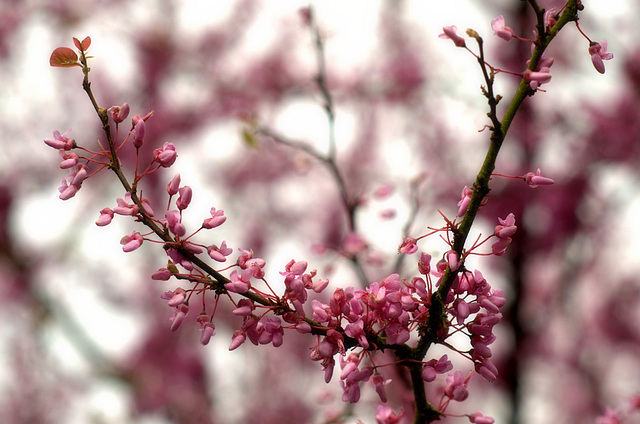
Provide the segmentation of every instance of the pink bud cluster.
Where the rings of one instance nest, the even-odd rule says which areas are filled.
[[[515,35],[513,29],[506,25],[505,17],[500,15],[491,21],[491,27],[494,32],[494,35],[506,41],[516,39],[524,42],[531,43],[532,51],[536,44],[540,44],[541,35],[548,36],[553,33],[554,27],[560,18],[555,8],[551,8],[545,11],[540,24],[544,29],[545,34],[539,34],[534,30],[535,39],[527,39]],[[552,76],[550,70],[555,58],[543,56],[537,64],[535,68],[527,69],[522,73],[501,71],[515,75],[520,75],[525,81],[529,83],[530,88],[535,91],[543,84],[550,82]],[[599,43],[589,40],[579,27],[576,22],[578,29],[589,41],[589,47],[588,51],[595,69],[600,73],[605,73],[604,60],[609,60],[613,58],[613,54],[607,51],[607,41],[603,41]],[[452,40],[456,47],[461,47],[469,50],[466,45],[465,39],[456,33],[457,27],[452,25],[443,27],[443,33],[438,37]],[[480,38],[476,31],[471,30],[467,30],[467,34],[476,38]],[[497,68],[490,67],[494,70]]]

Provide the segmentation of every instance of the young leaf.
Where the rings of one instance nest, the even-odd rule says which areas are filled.
[[[91,41],[90,37],[86,37],[81,43],[78,38],[73,37],[74,45],[81,51],[82,51],[86,52],[88,49],[91,43]]]
[[[74,51],[69,48],[65,47],[59,47],[54,50],[51,55],[50,60],[50,65],[54,67],[62,67],[81,66],[78,62],[78,56]]]

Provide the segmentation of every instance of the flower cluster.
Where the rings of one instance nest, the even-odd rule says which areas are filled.
[[[86,179],[107,168],[115,172],[125,190],[114,206],[101,209],[95,225],[108,226],[116,215],[132,218],[148,227],[148,233],[133,231],[121,239],[123,252],[132,252],[148,241],[162,245],[168,264],[151,275],[154,280],[167,281],[173,278],[182,281],[181,286],[160,295],[172,310],[169,327],[172,332],[179,329],[193,308],[193,297],[198,298],[197,324],[200,328],[200,342],[206,346],[215,334],[214,319],[219,301],[229,302],[238,324],[233,333],[229,349],[234,351],[248,340],[255,345],[283,346],[285,330],[313,336],[310,359],[320,363],[326,383],[332,379],[337,358],[343,402],[359,402],[363,383],[370,383],[383,404],[376,409],[377,423],[397,423],[406,415],[403,409],[397,414],[387,405],[387,386],[392,382],[385,374],[385,367],[389,365],[379,352],[392,351],[398,364],[412,369],[412,384],[422,386],[442,378],[440,403],[434,409],[435,418],[444,415],[450,402],[464,402],[469,396],[468,385],[474,371],[455,369],[447,353],[436,358],[427,358],[428,348],[437,342],[471,362],[476,373],[492,383],[497,379],[498,369],[492,361],[491,345],[495,340],[494,328],[502,319],[501,308],[507,303],[501,290],[493,289],[479,270],[468,269],[464,261],[472,254],[503,256],[517,230],[514,213],[499,219],[492,236],[466,250],[464,243],[469,230],[462,230],[458,218],[467,223],[487,200],[490,171],[478,177],[473,187],[463,187],[454,220],[445,218],[446,226],[418,237],[405,236],[398,249],[399,255],[417,254],[419,240],[435,233],[440,233],[448,248],[434,264],[431,255],[421,251],[416,262],[417,274],[406,279],[395,273],[361,287],[337,287],[327,296],[328,280],[319,278],[306,260],[290,260],[280,273],[284,288],[279,294],[270,286],[265,271],[266,261],[251,250],[236,248],[236,261],[228,261],[234,251],[224,239],[202,244],[198,239],[204,233],[215,239],[217,229],[228,221],[223,210],[213,206],[198,228],[188,229],[184,219],[195,195],[192,187],[182,184],[180,174],[175,174],[166,185],[166,209],[158,217],[138,187],[149,174],[174,165],[178,158],[175,145],[168,141],[147,156],[143,156],[147,127],[154,111],[132,117],[130,130],[119,141],[119,126],[129,117],[130,106],[126,103],[106,109],[95,107],[105,127],[105,140],[95,152],[81,147],[70,137],[57,131],[44,142],[58,151],[61,158],[60,168],[71,170],[59,189],[61,199],[67,200],[75,196]],[[550,69],[554,60],[543,56],[545,40],[553,37],[563,18],[551,8],[537,26],[546,30],[532,41],[517,36],[500,15],[490,23],[496,36],[507,41],[514,39],[531,43],[540,52],[535,63],[527,63],[527,70],[518,74],[527,84],[522,85],[529,95],[551,80]],[[57,48],[51,59],[52,66],[81,66],[87,81],[89,69],[85,53],[91,43],[89,37],[81,42],[73,39],[81,58],[68,48]],[[351,228],[339,250],[347,257],[354,260],[368,247],[364,238]],[[499,99],[492,92],[493,74],[501,71],[485,63],[483,51],[478,57],[483,69],[491,68],[491,77],[485,72],[487,87],[482,90],[491,102],[494,135],[499,122],[494,109]],[[589,53],[598,72],[604,72],[604,61],[614,57],[603,43],[590,42]],[[118,156],[125,146],[135,147],[136,163],[132,183],[126,177]],[[531,187],[554,184],[538,170],[519,177]],[[456,26],[448,26],[440,36],[469,51],[464,38],[456,34]],[[463,351],[450,339],[454,334],[467,336],[471,348]],[[493,419],[477,412],[467,416],[472,423],[491,424]],[[490,253],[475,252],[483,243],[494,238]],[[477,40],[482,50],[481,38],[474,30],[466,33]],[[224,269],[214,269],[209,260],[217,265],[228,263]],[[391,188],[386,187],[376,195],[386,196]],[[110,133],[109,125],[115,125],[115,136]],[[84,87],[93,100],[88,83]],[[138,168],[146,160],[147,168]]]

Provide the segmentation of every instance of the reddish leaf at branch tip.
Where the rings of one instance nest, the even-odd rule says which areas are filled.
[[[74,51],[69,48],[65,47],[59,47],[54,50],[51,55],[50,60],[50,65],[54,67],[62,67],[81,66],[78,62],[78,56]]]
[[[81,51],[87,51],[91,43],[91,38],[89,37],[84,38],[81,43],[77,38],[74,37],[73,40],[76,47]]]

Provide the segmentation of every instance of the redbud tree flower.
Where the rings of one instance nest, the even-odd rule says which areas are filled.
[[[449,205],[453,218],[441,211],[444,222],[440,227],[429,227],[427,233],[413,238],[408,229],[397,251],[403,257],[417,253],[420,240],[437,233],[444,245],[432,268],[430,255],[423,251],[414,262],[417,274],[401,277],[397,271],[376,279],[367,279],[360,262],[373,259],[372,246],[367,235],[358,230],[355,213],[364,200],[352,195],[338,167],[333,139],[327,155],[271,132],[257,129],[262,134],[320,160],[330,171],[348,217],[346,231],[330,246],[356,269],[363,284],[331,287],[305,259],[293,259],[280,268],[281,290],[276,290],[267,277],[265,259],[220,238],[219,228],[228,221],[219,205],[210,207],[209,214],[198,228],[190,228],[186,215],[194,213],[196,191],[189,185],[181,185],[179,173],[166,183],[166,209],[156,218],[150,201],[142,196],[142,186],[150,174],[177,164],[176,144],[166,141],[162,147],[145,153],[151,132],[153,112],[134,116],[128,134],[117,132],[129,113],[128,105],[100,108],[89,83],[88,49],[91,41],[73,39],[79,54],[68,48],[57,48],[51,56],[52,67],[80,67],[84,75],[83,86],[103,124],[104,134],[97,152],[80,151],[75,157],[66,152],[79,148],[78,144],[58,132],[44,143],[62,153],[64,169],[73,169],[60,188],[63,201],[76,195],[85,181],[105,168],[113,171],[125,192],[115,200],[115,208],[102,208],[96,225],[107,226],[117,214],[147,228],[145,234],[135,230],[121,238],[124,253],[157,245],[167,264],[152,275],[153,280],[179,282],[183,286],[162,294],[170,310],[167,327],[174,332],[196,319],[203,346],[215,340],[215,321],[219,303],[225,303],[237,321],[228,349],[238,349],[244,344],[283,346],[286,333],[295,332],[309,337],[309,359],[317,362],[326,382],[332,380],[334,369],[339,373],[343,402],[359,403],[363,387],[371,387],[383,403],[375,409],[377,422],[399,422],[407,413],[403,408],[397,414],[388,404],[386,367],[393,365],[403,368],[409,376],[415,409],[412,414],[415,423],[433,422],[445,416],[457,416],[448,409],[451,403],[464,403],[471,396],[469,383],[474,374],[492,383],[499,375],[491,347],[496,338],[493,330],[503,317],[501,309],[506,303],[502,290],[492,288],[479,270],[471,269],[467,261],[470,255],[504,255],[517,229],[513,212],[499,219],[493,235],[472,244],[466,243],[479,210],[489,202],[490,182],[501,146],[505,142],[511,121],[526,99],[536,94],[540,85],[551,82],[549,69],[553,60],[542,55],[559,31],[568,23],[576,20],[581,6],[577,1],[569,0],[560,15],[543,15],[532,1],[538,21],[535,41],[518,39],[500,16],[491,25],[498,37],[532,43],[533,51],[525,71],[509,71],[521,80],[503,116],[496,107],[502,97],[494,93],[494,76],[503,71],[486,63],[482,37],[473,29],[465,33],[477,42],[477,54],[472,51],[453,26],[444,27],[440,37],[449,39],[476,57],[484,80],[482,91],[488,102],[491,135],[486,157],[473,185],[465,186],[457,206]],[[319,59],[318,85],[331,126],[334,118],[331,95],[324,78],[324,61]],[[455,369],[446,354],[432,359],[430,348],[438,343],[469,363],[468,369]],[[324,53],[311,8],[304,14],[315,38],[320,59]],[[531,188],[555,182],[537,172],[522,177]],[[132,145],[135,150],[135,168],[128,173],[121,155]],[[465,416],[472,422],[491,423],[493,419],[478,412]],[[432,387],[441,395],[429,400],[424,386],[441,378],[441,383]],[[467,337],[470,348],[456,347],[453,335]],[[482,244],[494,236],[496,240],[488,253]],[[602,59],[607,57],[606,45],[593,53]],[[237,258],[218,268],[235,250]],[[391,363],[382,353],[395,355]],[[205,234],[214,241],[205,241]]]

